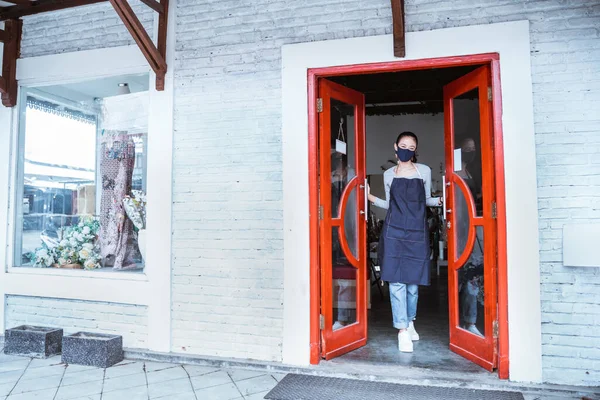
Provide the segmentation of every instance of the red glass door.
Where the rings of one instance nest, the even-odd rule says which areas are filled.
[[[450,349],[458,354],[491,371],[497,366],[497,263],[495,174],[494,176],[491,83],[490,68],[484,66],[452,82],[444,87],[446,181],[446,221],[448,241],[448,265],[450,332]]]
[[[319,228],[321,299],[321,356],[326,359],[333,358],[367,344],[367,273],[366,228],[365,103],[363,94],[327,80],[322,79],[319,84],[318,110],[319,114]]]

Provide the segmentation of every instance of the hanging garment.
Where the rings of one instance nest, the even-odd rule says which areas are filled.
[[[380,238],[379,250],[381,265],[381,279],[391,283],[398,283],[422,285],[429,285],[430,281],[429,265],[430,261],[430,247],[426,219],[426,197],[423,179],[418,169],[419,178],[394,178],[390,187],[389,206]]]
[[[111,137],[102,144],[102,155],[100,168],[102,176],[102,185],[100,226],[100,253],[103,259],[103,266],[111,266],[115,269],[124,269],[138,267],[133,259],[136,249],[133,239],[133,224],[126,214],[123,204],[123,198],[131,192],[132,177],[135,161],[135,143],[127,134],[118,134]]]

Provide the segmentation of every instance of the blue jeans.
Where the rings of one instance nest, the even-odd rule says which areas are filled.
[[[411,321],[415,320],[416,318],[418,295],[418,285],[398,283],[389,283],[389,287],[392,310],[393,318],[393,326],[397,329],[406,329]]]

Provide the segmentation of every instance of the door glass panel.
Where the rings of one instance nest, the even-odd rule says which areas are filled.
[[[333,232],[334,253],[333,251],[332,273],[333,281],[332,289],[333,311],[333,331],[356,322],[356,270],[345,257],[340,245],[338,234],[339,229],[334,227]]]
[[[456,260],[464,256],[470,228],[473,222],[473,217],[483,216],[481,143],[480,137],[479,100],[477,88],[453,99],[453,106],[454,140],[455,144],[454,155],[454,171],[467,185],[468,191],[464,192],[458,185],[454,184],[454,208],[456,226],[455,230],[457,251]],[[459,326],[471,333],[480,336],[485,336],[483,257],[483,228],[479,226],[473,227],[476,231],[476,237],[474,245],[470,251],[466,262],[458,270]],[[467,205],[472,197],[475,207],[475,215],[471,216]]]
[[[482,193],[482,172],[479,107],[479,100],[478,89],[476,88],[453,99],[453,108],[454,140],[455,146],[454,153],[455,159],[454,167],[455,173],[461,177],[467,184],[473,197],[476,207],[476,215],[481,217],[483,212]]]
[[[458,269],[458,292],[459,303],[460,327],[471,333],[482,337],[485,336],[484,291],[484,286],[483,227],[477,225],[475,243],[468,259],[464,265]]]
[[[342,216],[342,196],[346,187],[356,175],[354,130],[355,106],[331,98],[331,134],[330,143],[331,165],[331,178],[332,218],[343,218],[344,224],[343,236],[352,255],[356,258],[358,254],[357,248],[358,229],[357,225],[358,217],[357,188],[353,188],[346,198],[345,211]],[[348,259],[348,255],[344,253],[339,236],[340,229],[334,226],[332,234],[332,263],[333,325],[333,330],[339,329],[346,325],[356,322],[356,269]]]

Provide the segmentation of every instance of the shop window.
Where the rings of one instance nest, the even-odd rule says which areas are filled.
[[[145,232],[148,101],[148,74],[110,78],[73,84],[21,89],[17,167],[17,200],[15,206],[14,266],[24,267],[132,271],[142,271],[144,266]]]

